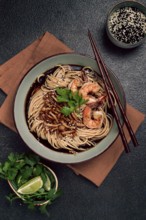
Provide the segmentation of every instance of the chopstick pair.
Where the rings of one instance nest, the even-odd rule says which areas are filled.
[[[121,124],[120,119],[115,106],[109,90],[109,86],[114,95],[120,110],[124,121],[131,138],[132,141],[135,147],[136,146],[138,145],[138,142],[133,131],[129,121],[125,113],[122,105],[116,91],[108,74],[108,72],[104,63],[100,55],[99,51],[96,46],[95,42],[90,31],[88,29],[88,34],[90,41],[95,57],[97,63],[104,83],[106,92],[109,99],[114,116],[117,124],[122,141],[125,149],[125,152],[128,153],[130,152],[130,149],[127,141]]]

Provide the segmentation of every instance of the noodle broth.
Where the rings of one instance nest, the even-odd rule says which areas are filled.
[[[93,147],[98,142],[107,136],[111,128],[113,119],[110,110],[108,100],[102,80],[98,74],[93,71],[90,67],[86,67],[75,65],[60,65],[48,70],[39,76],[32,85],[27,95],[25,112],[28,128],[37,140],[50,149],[61,152],[74,154],[85,151]],[[66,102],[58,102],[56,88],[67,89],[73,93],[70,94],[77,94],[83,98],[86,102],[80,106],[67,116],[66,116],[60,111],[66,106]]]

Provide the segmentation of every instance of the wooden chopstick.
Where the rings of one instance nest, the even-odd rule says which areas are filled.
[[[107,78],[111,89],[115,97],[120,109],[122,115],[125,123],[127,127],[128,131],[133,142],[134,146],[138,146],[138,142],[133,131],[133,130],[127,117],[124,110],[118,95],[109,76],[108,73],[108,72],[104,63],[102,60],[102,59],[96,46],[96,50],[98,57],[99,62],[102,62],[102,65],[105,72],[105,74]],[[91,37],[91,33],[89,32],[90,37]],[[93,40],[94,45],[95,47],[95,43]]]
[[[99,68],[100,71],[104,82],[106,91],[109,98],[110,103],[113,111],[114,116],[118,126],[121,138],[123,142],[125,150],[127,153],[130,152],[130,149],[127,142],[122,126],[120,121],[119,116],[113,102],[111,95],[109,91],[108,85],[110,86],[110,88],[112,91],[114,95],[119,106],[119,108],[123,117],[125,123],[134,145],[137,146],[138,144],[137,140],[134,133],[132,129],[129,121],[125,113],[119,98],[109,77],[108,72],[104,63],[102,60],[102,59],[97,48],[94,40],[92,36],[90,31],[88,31],[88,35],[90,40],[93,51],[95,55],[95,58],[98,64]],[[108,81],[108,84],[107,83]]]

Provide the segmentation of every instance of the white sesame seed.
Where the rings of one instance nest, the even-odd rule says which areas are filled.
[[[133,44],[139,42],[142,38],[143,40],[145,33],[146,35],[146,16],[142,12],[135,8],[131,7],[126,7],[118,9],[111,14],[109,21],[109,29],[115,38],[119,39],[118,40],[128,44]]]

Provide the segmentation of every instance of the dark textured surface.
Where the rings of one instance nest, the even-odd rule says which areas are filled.
[[[60,1],[54,0],[0,0],[0,64],[3,63],[21,50],[46,31],[50,32],[60,39],[76,52],[93,56],[90,44],[87,35],[87,30],[89,27],[95,37],[96,41],[104,59],[106,60],[106,64],[112,69],[120,80],[125,90],[127,101],[136,108],[146,114],[146,44],[132,50],[126,50],[120,49],[112,45],[107,38],[105,32],[105,23],[107,14],[111,6],[119,1],[113,0],[64,0]],[[60,188],[62,188],[63,194],[56,202],[49,207],[50,219],[57,220],[63,219],[64,220],[118,220],[145,220],[146,218],[146,122],[145,120],[136,134],[140,144],[138,148],[133,149],[130,154],[123,154],[99,189],[84,178],[77,176],[69,169],[66,166],[52,163],[51,165],[58,175]],[[48,219],[48,217],[41,215],[38,211],[33,212],[28,209],[18,201],[14,202],[11,207],[5,198],[6,195],[10,193],[10,189],[5,181],[0,181],[0,220],[17,220]],[[4,161],[10,152],[25,152],[29,150],[18,135],[2,125],[0,125],[0,161]],[[0,96],[1,104],[5,97],[1,91]]]

